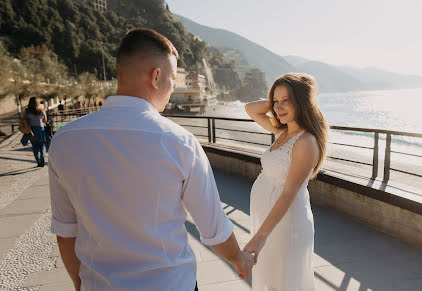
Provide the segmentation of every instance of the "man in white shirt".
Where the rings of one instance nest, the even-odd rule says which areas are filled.
[[[120,45],[117,58],[118,68],[118,85],[117,96],[112,96],[107,99],[101,110],[70,123],[56,133],[51,144],[49,154],[49,168],[52,211],[52,232],[56,234],[63,261],[76,289],[85,291],[108,290],[118,291],[122,290],[176,290],[187,291],[196,289],[196,261],[188,242],[185,225],[186,209],[190,213],[200,233],[200,240],[233,265],[241,278],[248,278],[253,264],[253,255],[240,250],[233,232],[233,225],[222,210],[211,167],[201,146],[192,134],[159,114],[163,110],[172,93],[177,71],[178,52],[167,38],[150,29],[135,29],[127,34]]]

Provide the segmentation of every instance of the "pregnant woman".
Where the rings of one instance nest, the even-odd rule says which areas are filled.
[[[268,100],[254,102],[247,104],[245,108],[250,117],[259,125],[276,135],[276,141],[262,154],[261,161],[263,169],[253,185],[251,192],[251,230],[252,238],[243,249],[255,255],[256,264],[253,270],[252,285],[254,291],[314,291],[314,273],[312,259],[314,244],[314,225],[307,187],[309,179],[316,175],[325,155],[328,126],[326,120],[316,105],[316,84],[313,77],[305,74],[290,73],[282,76],[275,81],[270,90]]]

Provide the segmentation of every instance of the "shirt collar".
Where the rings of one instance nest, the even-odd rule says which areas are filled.
[[[113,96],[109,96],[104,103],[103,108],[124,107],[128,107],[136,109],[143,112],[148,112],[155,113],[159,114],[155,107],[149,102],[146,100],[138,97],[121,95],[117,95]]]

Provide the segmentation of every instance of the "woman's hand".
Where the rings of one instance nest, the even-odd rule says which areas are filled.
[[[257,263],[259,254],[262,249],[264,246],[266,241],[266,237],[255,235],[246,245],[243,250],[244,251],[251,252],[254,256],[254,260],[255,264]]]

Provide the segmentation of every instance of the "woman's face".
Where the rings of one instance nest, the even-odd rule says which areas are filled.
[[[274,91],[273,102],[273,108],[279,119],[282,124],[286,124],[292,121],[295,121],[295,109],[293,104],[289,96],[289,91],[287,87],[283,85],[279,85],[281,86],[276,87]]]

